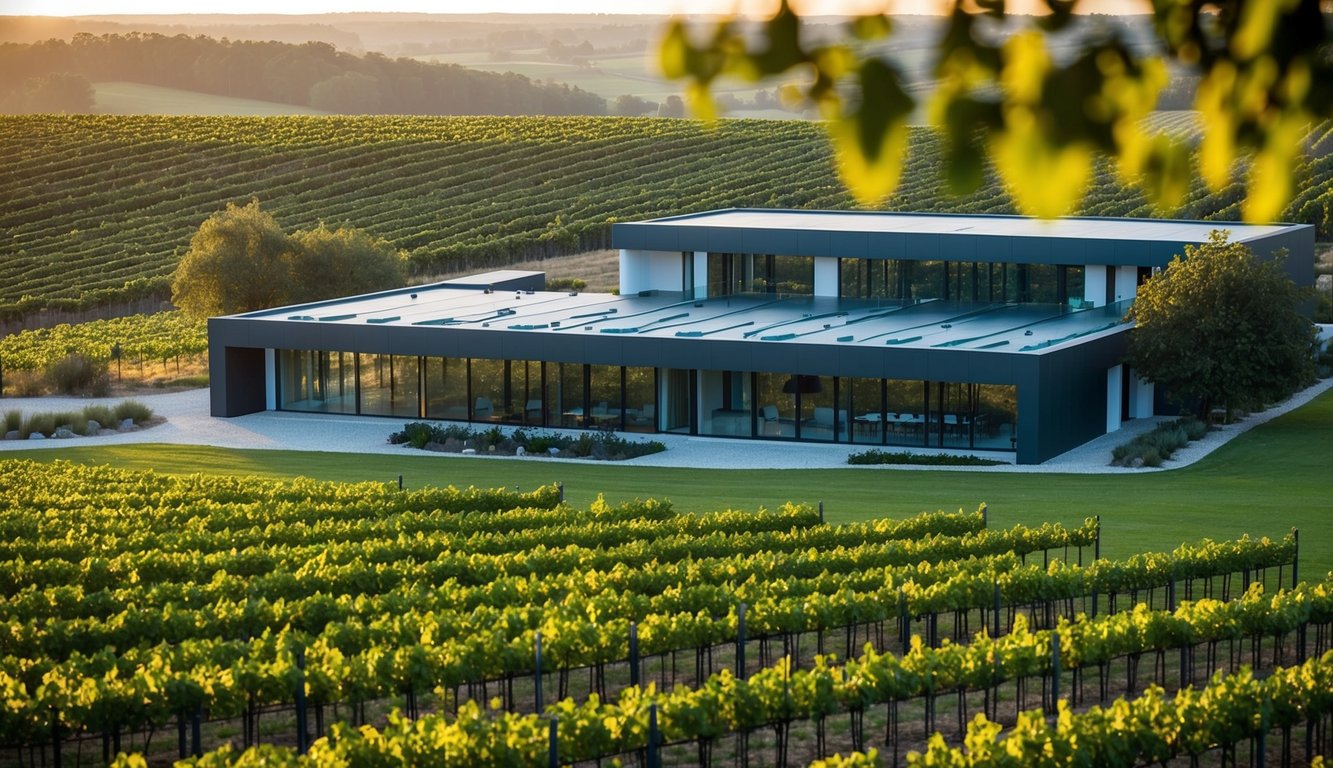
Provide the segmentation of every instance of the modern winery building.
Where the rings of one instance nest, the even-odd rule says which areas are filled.
[[[830,211],[725,210],[613,225],[611,240],[620,253],[619,294],[545,291],[543,272],[502,271],[398,290],[210,319],[212,415],[230,417],[265,409],[649,433],[666,432],[745,439],[1014,452],[1019,463],[1038,463],[1154,411],[1155,390],[1121,362],[1130,325],[1122,320],[1140,282],[1219,228],[1265,257],[1286,251],[1286,270],[1299,285],[1313,284],[1314,228],[1302,225],[1079,218],[1042,221],[1023,217]]]

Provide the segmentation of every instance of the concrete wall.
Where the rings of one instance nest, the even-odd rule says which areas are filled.
[[[685,288],[682,284],[683,265],[681,251],[656,251],[621,249],[619,257],[620,291],[621,295],[629,295],[648,290],[681,291]],[[696,284],[698,280],[698,273],[696,269]]]

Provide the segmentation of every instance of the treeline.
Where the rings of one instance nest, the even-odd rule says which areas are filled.
[[[35,81],[57,75],[82,77],[94,82],[123,81],[295,105],[341,114],[490,115],[602,115],[608,110],[604,98],[568,85],[537,83],[522,75],[476,71],[461,66],[390,58],[374,52],[359,57],[322,42],[300,44],[132,33],[95,35],[80,34],[68,41],[54,39],[31,44],[0,44],[0,102],[10,111],[30,111],[16,95],[33,91]],[[81,111],[68,107],[58,111]]]

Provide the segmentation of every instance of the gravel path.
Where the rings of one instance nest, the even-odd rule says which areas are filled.
[[[243,449],[270,449],[408,455],[432,455],[402,446],[389,445],[385,438],[404,423],[403,419],[337,416],[283,412],[264,412],[228,419],[209,417],[208,389],[134,397],[167,421],[150,429],[101,437],[30,441],[0,441],[0,457],[5,451],[141,443],[201,445]],[[897,469],[951,471],[1077,473],[1103,473],[1164,471],[1189,465],[1249,429],[1301,405],[1333,387],[1333,379],[1321,381],[1276,406],[1210,432],[1204,439],[1190,444],[1159,470],[1109,467],[1112,449],[1169,417],[1130,421],[1121,428],[1040,465],[1014,465],[1012,453],[958,450],[938,452],[976,455],[1008,462],[993,467],[963,467],[873,466],[854,469],[889,471]],[[667,445],[668,451],[617,463],[640,466],[760,469],[847,467],[848,454],[865,450],[866,446],[785,443],[661,434],[652,437]],[[46,411],[76,410],[93,403],[115,404],[124,398],[91,399],[60,397],[0,399],[0,413],[15,409],[28,413]],[[479,460],[554,461],[546,458],[475,457]]]

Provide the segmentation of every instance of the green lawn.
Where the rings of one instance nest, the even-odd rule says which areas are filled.
[[[1302,536],[1302,573],[1313,578],[1333,569],[1333,472],[1329,465],[1329,448],[1333,443],[1333,391],[1306,406],[1247,433],[1192,467],[1165,472],[1110,475],[999,474],[858,468],[772,471],[656,468],[489,460],[432,454],[406,457],[302,452],[248,451],[169,445],[148,445],[5,452],[0,457],[71,460],[174,472],[251,473],[279,478],[300,475],[332,480],[395,479],[401,473],[409,485],[440,484],[529,487],[562,480],[572,503],[585,504],[602,491],[609,501],[652,496],[667,498],[680,510],[771,507],[787,501],[825,502],[828,519],[837,522],[877,516],[902,516],[925,510],[968,508],[987,502],[995,525],[1049,520],[1071,523],[1099,513],[1103,519],[1103,553],[1112,557],[1171,548],[1184,541],[1229,538],[1244,534],[1278,536],[1297,526]]]

